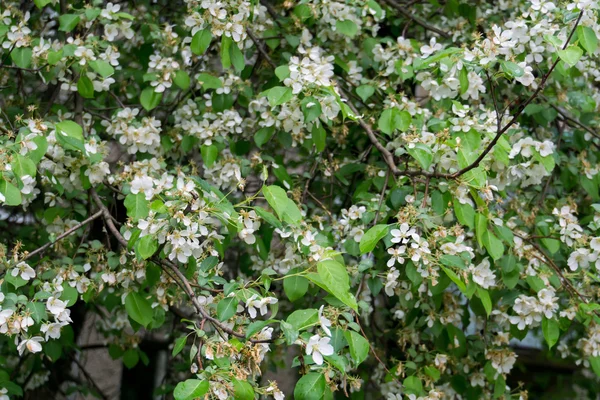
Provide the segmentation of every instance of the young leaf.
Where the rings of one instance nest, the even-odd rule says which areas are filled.
[[[209,382],[205,380],[191,379],[186,380],[186,381],[178,383],[174,391],[173,395],[175,400],[193,400],[199,398],[203,398],[209,389]]]
[[[129,194],[125,197],[124,204],[127,210],[127,216],[131,217],[135,223],[140,219],[146,218],[149,214],[149,206],[144,194],[142,193],[138,193],[136,194]]]
[[[360,364],[367,358],[369,351],[370,346],[368,341],[364,337],[358,333],[351,330],[344,331],[344,335],[349,344],[350,354],[356,365]]]
[[[357,26],[353,21],[349,20],[337,20],[336,23],[336,30],[340,33],[349,37],[352,38],[356,35],[358,31],[358,27]]]
[[[550,349],[556,344],[558,340],[560,335],[560,331],[559,324],[555,319],[549,319],[544,317],[542,321],[542,329],[544,337],[549,348]]]
[[[88,99],[94,97],[94,89],[92,81],[86,76],[85,75],[81,75],[78,81],[77,86],[78,93],[83,97]]]
[[[217,318],[221,321],[225,321],[229,319],[236,313],[238,302],[237,298],[234,296],[230,297],[226,297],[217,304]]]
[[[322,400],[326,389],[325,377],[322,373],[310,372],[300,378],[296,384],[294,391],[294,400]]]
[[[589,27],[580,25],[577,28],[577,33],[579,42],[586,51],[590,55],[594,53],[598,47],[598,39],[593,29]]]
[[[190,45],[190,48],[193,53],[197,55],[203,55],[210,45],[212,38],[212,34],[210,28],[206,28],[206,29],[196,32],[192,38],[192,41]]]
[[[148,112],[155,108],[159,105],[162,99],[162,93],[156,93],[153,87],[148,87],[143,90],[140,96],[140,103]]]
[[[131,319],[145,327],[146,327],[152,322],[153,318],[153,311],[148,301],[142,295],[137,292],[130,292],[125,299],[125,306],[127,313]]]
[[[351,308],[356,311],[358,310],[356,300],[353,295],[349,290],[349,277],[345,266],[334,260],[325,260],[318,263],[317,266],[318,275],[327,289],[327,291],[333,295],[339,300]]]
[[[281,187],[274,185],[263,187],[263,194],[268,203],[275,211],[281,220],[285,220],[293,224],[300,222],[302,215],[296,204],[292,200],[288,198],[286,192]]]
[[[360,242],[359,248],[362,255],[372,251],[380,240],[386,236],[388,232],[388,226],[384,224],[380,224],[372,227],[364,234]]]
[[[561,60],[562,60],[571,67],[575,66],[583,54],[583,51],[578,47],[574,45],[570,45],[564,50],[558,50],[558,54]]]
[[[274,107],[283,104],[287,102],[291,99],[293,95],[292,93],[292,89],[288,87],[277,86],[268,90],[267,94],[267,98],[271,107]]]
[[[420,165],[424,170],[427,170],[431,164],[433,160],[433,153],[430,147],[422,143],[416,143],[413,148],[408,148],[407,151]]]

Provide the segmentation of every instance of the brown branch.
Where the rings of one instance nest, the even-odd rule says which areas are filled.
[[[32,257],[37,254],[42,252],[64,238],[70,235],[79,229],[102,215],[102,211],[99,211],[94,214],[83,221],[77,225],[69,229],[62,234],[58,236],[54,242],[49,242],[24,256],[21,261],[24,261]]]
[[[403,5],[394,0],[384,0],[385,3],[399,12],[407,18],[413,21],[427,30],[434,32],[447,39],[451,37],[450,34],[436,27],[431,25],[419,17],[418,17],[411,12],[405,9]]]
[[[271,66],[272,68],[276,68],[277,66],[273,60],[270,57],[259,38],[257,38],[257,37],[250,28],[247,28],[246,31],[249,36],[257,48],[260,53],[264,58]]]

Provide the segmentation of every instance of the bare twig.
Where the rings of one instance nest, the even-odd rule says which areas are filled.
[[[394,0],[385,0],[383,1],[399,12],[407,18],[413,21],[427,30],[434,32],[443,37],[447,39],[451,37],[450,34],[430,24],[422,19],[418,17],[413,13],[407,10],[403,4],[401,4]]]
[[[26,254],[21,260],[24,261],[44,251],[48,248],[57,243],[57,242],[70,235],[79,229],[102,215],[102,211],[99,211],[94,214],[86,219],[75,226],[69,229],[62,234],[58,236],[54,242],[50,242],[40,247],[33,251]]]

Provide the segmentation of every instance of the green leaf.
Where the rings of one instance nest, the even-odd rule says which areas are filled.
[[[256,144],[259,148],[269,141],[274,134],[276,130],[272,127],[263,127],[256,132],[254,136],[254,140]]]
[[[592,55],[597,50],[598,46],[598,39],[593,29],[589,27],[579,25],[577,28],[577,35],[580,43],[582,47],[586,50],[588,54]]]
[[[367,358],[369,351],[370,346],[369,343],[363,336],[356,332],[351,330],[344,331],[344,335],[349,345],[350,354],[356,365],[360,364]]]
[[[206,28],[206,29],[196,32],[192,38],[192,41],[190,45],[190,48],[193,53],[197,55],[201,55],[205,53],[209,46],[212,40],[212,34],[210,28]]]
[[[420,143],[416,143],[413,148],[407,148],[407,152],[417,161],[424,170],[427,170],[431,164],[433,160],[433,153],[430,147],[424,144]]]
[[[394,109],[394,124],[396,128],[402,132],[404,132],[408,130],[412,122],[412,118],[411,114],[407,111],[406,110],[400,111],[396,109]]]
[[[43,9],[44,7],[45,6],[51,2],[53,0],[34,0],[35,5],[40,9]]]
[[[477,292],[478,296],[481,301],[488,316],[491,314],[492,308],[492,302],[488,291],[479,286],[477,286]]]
[[[236,43],[235,42],[230,45],[229,50],[231,63],[233,64],[234,68],[238,73],[242,71],[243,70],[245,66],[245,62],[243,54]]]
[[[36,323],[40,323],[42,321],[47,319],[46,307],[45,307],[44,303],[38,302],[28,302],[26,308]]]
[[[201,147],[201,153],[203,161],[206,167],[209,168],[213,165],[216,160],[218,156],[218,148],[214,145],[212,145],[208,146],[204,145],[202,146]]]
[[[421,381],[418,377],[414,376],[409,376],[403,381],[403,385],[406,392],[406,393],[410,394],[419,395],[423,392],[423,386]]]
[[[309,96],[303,99],[301,103],[303,114],[305,118],[305,122],[308,123],[313,121],[319,118],[322,112],[321,106],[319,101],[315,97]]]
[[[203,89],[207,90],[210,89],[217,89],[222,87],[222,83],[220,79],[219,78],[214,76],[207,73],[200,73],[198,76],[198,82],[202,85]]]
[[[113,67],[109,62],[102,60],[95,60],[89,62],[90,67],[103,78],[105,79],[111,76],[115,73],[115,71]]]
[[[476,228],[475,227],[475,211],[471,205],[467,204],[463,204],[458,201],[455,197],[453,200],[454,211],[458,221],[463,225],[467,226],[472,229]]]
[[[232,44],[232,40],[231,38],[226,36],[227,35],[222,35],[221,40],[221,46],[220,51],[221,61],[223,69],[228,69],[231,65],[231,61],[229,48],[230,48]]]
[[[231,297],[227,297],[220,301],[217,305],[217,318],[221,321],[225,321],[229,319],[235,315],[237,308],[238,302],[237,297],[233,296]]]
[[[349,307],[356,311],[358,310],[356,300],[350,292],[349,279],[348,273],[345,266],[334,260],[325,260],[318,263],[317,266],[318,275],[330,293]]]
[[[559,338],[560,334],[559,322],[554,319],[549,319],[543,316],[542,325],[542,329],[544,337],[549,348],[550,349],[556,344]]]
[[[149,214],[149,206],[144,194],[142,193],[138,193],[136,194],[129,194],[125,197],[124,204],[127,210],[127,216],[132,218],[135,223],[140,219],[146,218]]]
[[[268,203],[275,211],[281,220],[284,220],[290,223],[295,224],[301,221],[302,217],[301,213],[296,204],[292,200],[288,198],[286,192],[281,187],[274,185],[263,187],[263,194]]]
[[[17,66],[21,68],[28,68],[31,64],[32,53],[32,49],[28,47],[21,47],[17,48],[15,47],[11,53],[11,58],[15,64]]]
[[[322,373],[312,372],[300,378],[296,384],[294,391],[294,400],[322,400],[325,393],[326,384],[325,377]]]
[[[186,381],[178,383],[174,391],[173,395],[175,400],[193,400],[198,398],[202,398],[208,392],[209,388],[209,382],[205,380],[191,379],[186,380]]]
[[[434,382],[438,380],[439,379],[441,375],[440,371],[436,368],[432,366],[426,366],[424,369],[427,375],[431,377],[432,378]]]
[[[325,150],[326,146],[326,132],[324,128],[323,128],[321,124],[314,124],[311,133],[313,141],[315,145],[317,151],[321,152]]]
[[[455,272],[450,269],[440,265],[440,267],[445,273],[457,286],[464,294],[466,291],[466,286]]]
[[[288,65],[280,65],[282,66],[278,66],[275,70],[275,75],[279,78],[280,82],[283,82],[286,78],[290,76],[290,72],[289,67]]]
[[[55,65],[60,61],[62,60],[63,56],[63,49],[58,50],[60,51],[49,51],[47,57],[47,61],[49,65]]]
[[[83,133],[82,127],[76,123],[69,120],[64,121],[60,122],[55,125],[57,131],[56,138],[59,143],[64,147],[68,149],[73,149],[85,152]]]
[[[190,84],[190,78],[189,74],[185,71],[183,70],[179,70],[175,75],[173,82],[179,87],[184,90],[189,88]]]
[[[503,61],[501,64],[502,69],[504,73],[510,77],[518,77],[516,78],[523,76],[524,72],[525,72],[524,69],[517,64],[513,62],[509,61]]]
[[[59,17],[59,31],[68,32],[70,32],[76,27],[80,20],[80,16],[75,14],[64,14]]]
[[[360,242],[359,248],[362,255],[371,251],[376,247],[377,243],[387,235],[388,231],[388,226],[384,224],[380,224],[372,227],[364,234]]]
[[[267,98],[271,107],[274,107],[285,103],[291,99],[293,95],[292,93],[292,89],[288,87],[277,86],[272,88],[267,91]]]
[[[4,198],[4,203],[8,206],[19,206],[22,202],[22,198],[20,190],[15,186],[4,179],[0,178],[0,193]]]
[[[188,336],[187,335],[179,338],[175,341],[174,347],[172,351],[172,357],[174,357],[181,352],[184,348],[186,344]]]
[[[391,135],[395,129],[394,120],[394,114],[393,109],[388,109],[383,111],[378,121],[378,129],[382,132],[388,135]]]
[[[375,89],[373,86],[369,85],[360,85],[356,90],[356,92],[362,100],[364,102],[365,102],[375,93]]]
[[[134,367],[138,364],[139,360],[139,353],[136,349],[130,348],[123,355],[123,364],[129,369],[130,369]]]
[[[589,360],[591,367],[595,374],[600,377],[600,356],[595,356],[597,357],[590,357]]]
[[[319,323],[318,312],[316,309],[306,309],[302,310],[298,310],[289,315],[286,321],[294,330],[299,331],[318,324]]]
[[[500,259],[504,253],[504,247],[501,241],[490,231],[486,230],[483,234],[482,238],[483,244],[488,252],[494,260]]]
[[[93,98],[94,96],[94,89],[92,81],[86,76],[85,75],[81,75],[78,81],[77,85],[77,89],[80,95],[85,98]]]
[[[577,46],[573,45],[569,45],[565,50],[558,50],[558,55],[560,58],[562,60],[571,67],[575,66],[583,54],[583,50]]]
[[[153,311],[149,302],[142,295],[137,292],[130,292],[127,296],[125,300],[125,307],[128,314],[131,319],[145,327],[146,327],[152,322],[153,318]]]
[[[309,283],[308,279],[302,276],[289,276],[284,279],[283,285],[284,291],[289,300],[293,302],[303,297],[306,293],[308,289]],[[298,272],[298,269],[293,269],[295,270],[290,271],[290,275]]]
[[[254,400],[254,390],[251,384],[246,381],[236,380],[238,379],[233,379],[234,395],[234,400]]]
[[[20,178],[27,175],[34,177],[36,176],[36,167],[34,163],[29,159],[17,153],[13,157],[11,164],[12,171]]]
[[[158,240],[154,236],[150,235],[146,235],[136,242],[135,247],[140,257],[145,260],[151,257],[158,249]]]
[[[140,96],[140,103],[146,111],[150,111],[155,108],[159,105],[162,99],[163,94],[155,92],[153,87],[148,87],[143,90]]]
[[[459,73],[460,93],[461,95],[465,93],[468,90],[469,86],[468,72],[466,68],[466,67],[463,66]]]
[[[336,30],[340,33],[349,37],[352,38],[356,35],[358,31],[358,27],[357,26],[353,21],[349,20],[337,20],[336,23]]]

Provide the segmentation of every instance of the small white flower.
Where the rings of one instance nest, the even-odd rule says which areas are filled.
[[[323,365],[323,356],[328,356],[333,354],[334,350],[333,346],[329,343],[331,338],[327,337],[322,338],[317,334],[310,338],[306,348],[306,355],[312,355],[314,362],[318,365]]]
[[[328,336],[331,336],[331,332],[329,328],[332,325],[330,320],[323,316],[323,313],[324,305],[322,305],[319,310],[318,313],[319,320],[322,328]]]
[[[21,341],[17,347],[20,356],[26,349],[32,353],[37,353],[42,350],[42,346],[43,345],[39,344],[45,340],[41,336],[37,336]]]

